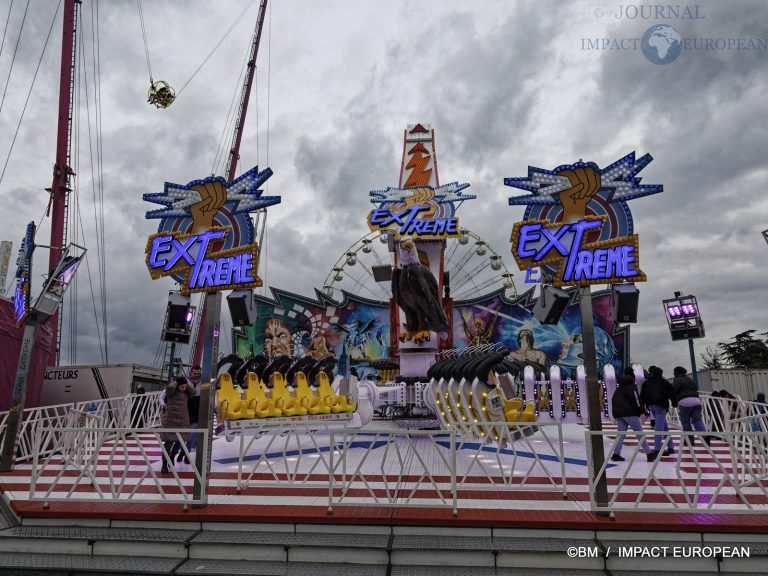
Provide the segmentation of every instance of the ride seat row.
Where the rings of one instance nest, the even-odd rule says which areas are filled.
[[[242,387],[234,384],[231,374],[225,372],[220,375],[217,396],[223,419],[228,420],[298,416],[347,412],[353,412],[357,405],[351,393],[345,396],[337,394],[331,385],[327,374],[321,371],[316,375],[314,388],[310,386],[306,375],[302,372],[296,372],[293,376],[293,394],[290,389],[283,374],[274,371],[270,376],[270,387],[261,381],[256,373],[251,372],[247,374]]]

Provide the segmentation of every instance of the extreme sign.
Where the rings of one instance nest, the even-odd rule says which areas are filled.
[[[653,160],[649,153],[637,159],[633,152],[602,169],[593,162],[563,165],[551,170],[529,166],[527,177],[504,178],[505,185],[528,191],[529,195],[509,197],[509,205],[528,205],[522,222],[514,225],[512,236],[512,253],[522,270],[528,270],[527,279],[534,276],[530,273],[534,267],[540,267],[542,277],[551,278],[555,286],[601,284],[623,281],[643,282],[646,278],[639,267],[638,237],[633,233],[633,220],[626,201],[662,192],[664,188],[658,184],[642,184],[637,174]]]
[[[260,172],[256,166],[229,183],[220,177],[211,177],[181,185],[166,182],[163,193],[144,194],[144,200],[163,205],[163,208],[147,212],[146,219],[161,218],[157,233],[149,237],[145,252],[147,267],[153,279],[170,275],[180,284],[182,293],[201,292],[212,292],[225,289],[243,289],[263,286],[257,275],[259,246],[254,241],[253,223],[248,213],[279,203],[280,196],[263,196],[259,187],[273,174],[269,167]]]
[[[461,191],[470,185],[455,182],[434,188],[430,186],[421,186],[413,188],[389,188],[370,192],[371,202],[380,205],[369,213],[368,220],[369,228],[373,231],[393,231],[396,239],[402,236],[411,236],[418,239],[431,240],[461,236],[458,219],[455,215],[455,203],[474,198],[470,195],[464,195]]]
[[[624,281],[640,282],[647,279],[639,267],[639,249],[637,235],[596,242],[586,242],[587,234],[599,232],[605,221],[605,217],[589,217],[570,223],[551,223],[539,221],[525,221],[514,224],[511,240],[515,259],[521,270],[542,266],[546,264],[558,265],[552,280],[553,286],[603,284]]]
[[[180,292],[186,294],[193,292],[211,292],[226,289],[241,289],[262,286],[262,281],[256,274],[258,262],[258,245],[250,244],[226,250],[214,251],[213,247],[215,242],[223,242],[230,229],[226,227],[215,227],[199,234],[178,234],[158,233],[150,236],[146,248],[147,266],[153,279],[165,276],[183,275]]]

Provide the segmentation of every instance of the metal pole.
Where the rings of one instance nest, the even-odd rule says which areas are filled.
[[[688,339],[690,358],[691,362],[692,378],[697,387],[698,387],[697,369],[696,365],[693,340],[694,339],[690,338]]]
[[[172,342],[170,350],[170,357],[168,367],[168,382],[174,379],[175,375],[174,369],[175,361],[176,346],[176,342]]]
[[[199,416],[199,427],[207,429],[207,433],[205,450],[200,449],[201,443],[198,443],[195,458],[196,469],[200,471],[200,477],[196,476],[193,489],[194,499],[200,499],[203,494],[207,495],[207,484],[211,466],[211,458],[213,427],[215,413],[216,367],[218,360],[218,350],[222,296],[220,292],[206,294],[205,299],[206,312],[205,317],[205,326],[207,330],[204,336],[203,351],[201,370],[201,382]],[[203,479],[206,485],[202,484],[199,478]]]
[[[73,72],[76,63],[75,52],[76,35],[75,30],[77,1],[73,0],[64,0],[62,45],[60,69],[59,102],[56,156],[53,172],[53,178],[50,190],[51,198],[51,247],[49,259],[49,272],[53,270],[59,260],[65,240],[65,221],[66,217],[69,175],[75,175],[69,165],[69,158],[72,112]],[[59,354],[59,309],[51,318],[52,330],[52,345],[48,362],[49,367],[58,364]]]
[[[584,286],[580,289],[580,307],[582,331],[583,355],[585,368],[588,403],[589,429],[594,432],[602,432],[602,413],[599,400],[599,390],[593,318],[593,312],[590,286]],[[591,446],[592,450],[591,458],[594,472],[602,470],[605,462],[603,437],[600,433],[592,436]],[[598,507],[606,508],[608,504],[607,481],[605,472],[602,472],[599,477],[595,478],[595,500]],[[609,515],[608,511],[598,511],[597,515]]]
[[[0,471],[5,472],[13,470],[14,466],[19,437],[19,432],[21,424],[27,387],[27,379],[34,345],[37,322],[35,312],[31,312],[26,321],[20,350],[17,370],[9,413],[7,419],[5,433],[0,460]]]

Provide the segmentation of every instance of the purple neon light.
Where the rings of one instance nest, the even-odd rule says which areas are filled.
[[[682,307],[682,311],[684,315],[689,316],[696,316],[697,314],[696,306],[694,304],[690,303],[688,304],[683,304]]]

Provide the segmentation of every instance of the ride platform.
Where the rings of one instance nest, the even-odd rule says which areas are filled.
[[[768,530],[768,500],[763,477],[755,477],[754,449],[739,455],[728,438],[682,447],[680,432],[671,432],[678,453],[647,463],[634,436],[628,434],[623,451],[626,462],[605,462],[609,502],[596,504],[589,478],[589,434],[581,424],[545,427],[507,447],[460,440],[442,431],[401,430],[394,422],[375,421],[360,430],[274,428],[234,435],[215,437],[212,442],[211,467],[205,504],[194,497],[196,472],[194,463],[176,463],[171,474],[160,474],[162,447],[155,432],[145,431],[98,444],[87,466],[74,466],[59,455],[17,464],[14,471],[0,474],[0,490],[20,519],[93,519],[145,522],[265,523],[510,528],[537,529],[760,533]],[[602,435],[608,455],[617,436],[609,425]]]

